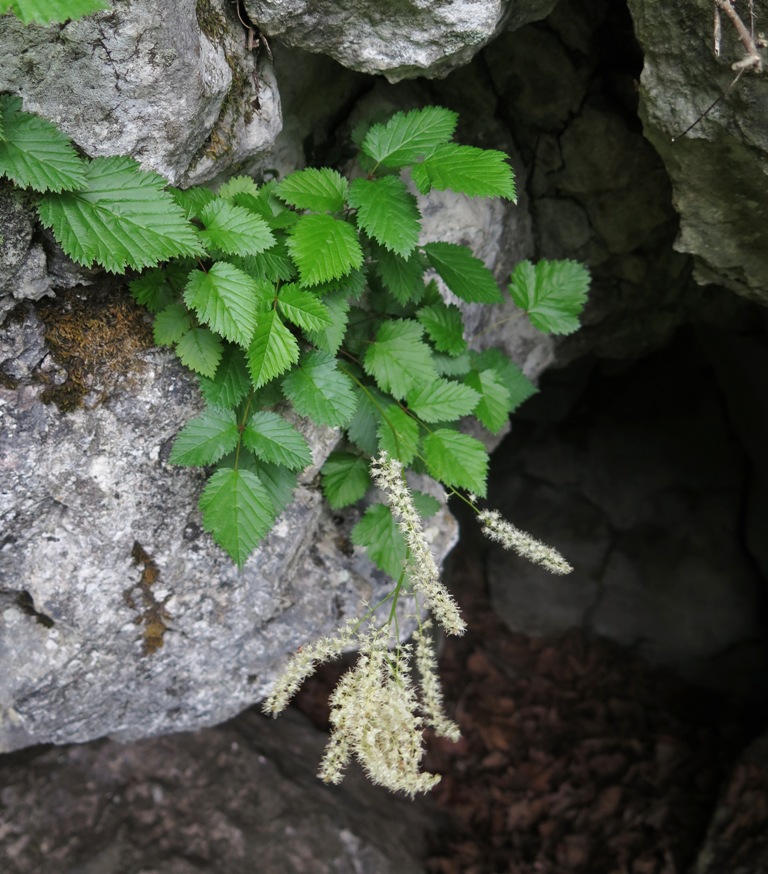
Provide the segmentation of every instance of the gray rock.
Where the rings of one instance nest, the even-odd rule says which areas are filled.
[[[721,57],[713,55],[712,5],[692,0],[671,5],[653,0],[630,0],[629,5],[645,58],[641,82],[641,111],[645,133],[663,160],[672,182],[675,206],[681,219],[677,249],[695,255],[696,278],[702,283],[718,283],[754,300],[768,302],[768,181],[764,169],[768,154],[768,127],[765,122],[768,99],[768,75],[747,70],[731,88],[736,74],[730,66],[743,58],[745,51],[730,20],[723,12]],[[683,133],[725,91],[723,98],[687,133]],[[745,4],[737,7],[750,28]]]
[[[197,505],[204,475],[166,464],[171,443],[181,426],[202,407],[193,380],[167,352],[120,347],[132,342],[133,330],[99,335],[98,298],[89,292],[91,328],[77,346],[77,359],[88,355],[88,343],[112,343],[110,358],[96,362],[80,408],[64,415],[53,405],[42,403],[47,356],[41,325],[31,309],[25,320],[12,320],[0,341],[0,360],[7,375],[0,385],[0,464],[3,474],[0,496],[0,749],[8,750],[36,743],[82,741],[105,735],[134,738],[219,723],[264,698],[287,653],[358,612],[360,599],[376,600],[392,585],[347,541],[352,518],[340,523],[323,504],[314,476],[337,439],[337,432],[302,422],[315,462],[302,476],[296,495],[265,542],[240,572],[203,531]],[[430,527],[435,551],[440,558],[455,543],[456,524],[445,509]],[[113,296],[106,295],[100,321],[107,325],[118,317]],[[47,381],[60,382],[69,374],[53,372]]]
[[[435,812],[426,802],[400,799],[370,785],[357,770],[352,770],[340,787],[325,787],[315,776],[325,738],[294,711],[275,722],[251,712],[222,727],[123,745],[110,741],[52,750],[27,758],[25,766],[0,758],[0,780],[2,784],[3,828],[0,834],[0,861],[4,874],[202,874],[386,874],[420,874],[428,837],[440,822]]]
[[[329,55],[345,66],[361,72],[385,75],[390,82],[419,76],[440,77],[465,64],[500,32],[507,20],[516,27],[546,15],[555,4],[550,0],[483,0],[479,3],[450,0],[408,0],[395,4],[380,3],[375,0],[332,0],[322,3],[299,0],[246,0],[245,7],[250,18],[270,37],[278,37],[288,44],[305,50]]]
[[[21,95],[26,111],[39,113],[56,123],[90,156],[129,154],[176,184],[204,181],[270,147],[280,127],[280,110],[275,81],[267,61],[246,48],[246,34],[231,5],[222,0],[175,0],[171,4],[150,0],[135,2],[115,1],[109,10],[80,20],[49,26],[23,25],[12,16],[0,17],[0,90]]]

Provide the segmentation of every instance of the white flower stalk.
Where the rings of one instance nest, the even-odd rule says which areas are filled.
[[[332,637],[326,636],[300,649],[292,655],[282,673],[278,678],[271,693],[262,706],[263,711],[275,717],[286,708],[290,700],[302,684],[316,669],[319,665],[339,657],[355,638],[359,620],[348,620]]]
[[[445,737],[455,742],[460,738],[460,728],[444,713],[442,690],[438,675],[434,640],[428,632],[433,624],[428,620],[421,624],[415,633],[416,648],[415,655],[416,666],[420,676],[420,683],[422,707],[427,724],[431,726],[439,736]]]
[[[505,520],[501,516],[498,511],[483,510],[478,515],[478,519],[482,526],[483,533],[492,540],[499,543],[506,549],[510,549],[532,562],[540,565],[555,574],[568,574],[574,569],[557,550],[542,543]]]
[[[414,506],[411,494],[405,481],[401,463],[383,452],[372,462],[371,473],[375,484],[382,491],[408,547],[409,555],[407,569],[415,592],[423,596],[427,606],[440,624],[448,633],[462,635],[466,626],[452,597],[440,580],[439,571],[424,533],[421,518]]]
[[[341,680],[331,697],[331,713],[332,733],[319,773],[326,782],[338,783],[343,777],[343,770],[352,753],[359,760],[371,781],[394,791],[402,791],[412,796],[429,790],[440,780],[439,776],[419,771],[419,766],[424,753],[422,733],[423,720],[416,713],[418,703],[408,669],[405,647],[399,647],[390,654],[380,639],[372,638],[367,650],[361,653],[357,663]]]

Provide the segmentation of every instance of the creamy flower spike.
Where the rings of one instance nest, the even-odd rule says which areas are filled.
[[[540,565],[555,574],[568,574],[574,569],[557,550],[542,543],[502,518],[498,511],[483,510],[478,515],[478,520],[482,525],[483,533],[492,540],[499,543],[505,548],[513,551],[532,562]]]

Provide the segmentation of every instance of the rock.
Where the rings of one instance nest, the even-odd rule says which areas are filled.
[[[141,312],[113,291],[100,295],[90,290],[70,299],[71,313],[58,303],[47,327],[49,345],[59,337],[59,361],[54,361],[44,342],[44,327],[34,310],[10,322],[0,341],[0,467],[3,471],[0,511],[0,749],[9,750],[37,743],[68,743],[108,735],[131,739],[219,723],[264,698],[287,653],[358,612],[360,599],[377,600],[392,586],[347,540],[353,518],[330,514],[315,483],[317,470],[338,439],[335,430],[302,424],[315,459],[269,537],[240,572],[202,529],[197,501],[203,482],[203,473],[167,464],[172,438],[202,405],[193,379],[169,353],[151,349]],[[455,542],[456,524],[444,509],[431,525],[435,553],[441,558]],[[42,398],[66,402],[72,410],[65,414]]]
[[[205,181],[269,148],[280,128],[280,110],[276,84],[268,62],[247,49],[245,32],[230,4],[222,0],[174,0],[170,4],[149,0],[128,3],[116,0],[109,10],[86,18],[50,26],[24,25],[11,15],[0,17],[0,90],[21,95],[25,110],[41,114],[62,128],[89,156],[131,155],[175,184]]]
[[[750,68],[737,78],[731,64],[740,62],[746,52],[730,19],[723,11],[721,52],[719,58],[713,54],[712,9],[708,6],[690,1],[671,5],[648,0],[630,0],[629,6],[645,56],[641,82],[641,114],[645,133],[663,160],[673,186],[675,207],[681,218],[677,249],[693,254],[697,281],[721,284],[753,300],[768,303],[768,181],[764,169],[768,155],[768,128],[765,123],[765,106],[768,99],[768,77]],[[736,5],[749,30],[749,20],[745,5]],[[719,103],[706,112],[720,95]]]
[[[23,768],[10,757],[0,758],[4,814],[0,845],[4,874],[122,874],[127,871],[154,874],[308,874],[417,874],[422,871],[427,838],[440,822],[435,810],[423,801],[405,801],[372,786],[354,769],[339,787],[326,787],[314,776],[326,738],[293,711],[274,722],[253,711],[222,727],[123,745],[110,741],[51,750],[27,757]]]
[[[396,4],[383,4],[374,0],[333,0],[323,3],[298,0],[245,0],[245,7],[251,20],[269,37],[277,37],[289,45],[313,52],[327,54],[345,66],[364,73],[385,75],[390,82],[422,76],[439,77],[465,64],[501,31],[507,20],[514,28],[544,16],[555,6],[553,0],[484,0],[480,3],[450,0],[436,0],[426,3],[421,0],[409,0]]]

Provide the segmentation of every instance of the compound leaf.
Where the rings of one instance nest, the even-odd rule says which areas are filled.
[[[414,386],[423,382],[430,383],[437,378],[429,347],[422,341],[423,328],[417,321],[402,319],[392,319],[383,323],[377,330],[375,339],[366,352],[363,364],[365,371],[374,378],[381,389],[402,400]]]
[[[321,470],[321,481],[324,494],[332,508],[339,509],[354,503],[364,496],[371,484],[367,461],[363,458],[348,452],[337,451],[330,453]]]
[[[298,413],[308,417],[317,423],[338,427],[346,425],[354,414],[357,401],[352,384],[348,377],[338,371],[336,358],[318,349],[307,353],[303,356],[298,367],[285,377],[283,384],[283,392]]]
[[[482,443],[469,435],[443,428],[434,431],[426,436],[422,442],[422,449],[428,471],[432,477],[447,485],[466,489],[480,496],[485,496],[488,465],[488,454]]]
[[[399,112],[392,116],[386,123],[373,125],[368,131],[362,143],[361,150],[375,162],[385,167],[401,167],[412,163],[450,140],[455,130],[458,118],[457,114],[444,108],[432,106],[406,113]]]
[[[209,406],[201,415],[189,421],[179,434],[174,442],[169,460],[172,464],[190,466],[204,466],[214,463],[236,447],[239,439],[239,433],[234,411]]]
[[[199,505],[203,515],[203,526],[238,565],[242,565],[270,530],[275,520],[275,511],[266,489],[257,475],[250,470],[222,468],[213,473],[201,495]]]
[[[570,334],[579,328],[578,317],[585,304],[590,281],[589,273],[583,265],[571,260],[541,261],[534,266],[530,261],[519,262],[512,273],[509,290],[515,304],[527,313],[532,324],[541,331],[558,334]]]
[[[251,384],[244,352],[237,346],[233,344],[225,344],[222,357],[213,379],[201,377],[199,381],[202,394],[209,404],[226,409],[232,409],[243,399],[250,389]]]
[[[479,393],[480,398],[474,413],[478,420],[492,433],[497,433],[506,423],[512,408],[512,401],[509,392],[495,370],[489,369],[481,371],[473,371],[464,378],[465,384]]]
[[[255,282],[249,275],[228,262],[217,261],[207,271],[195,270],[190,272],[184,295],[185,302],[190,309],[194,309],[201,321],[209,325],[214,331],[227,339],[244,346],[249,345],[256,329],[260,298]]]
[[[339,212],[343,210],[348,186],[347,180],[336,171],[329,168],[308,168],[291,173],[276,186],[275,193],[280,199],[299,209],[308,209],[319,212]]]
[[[301,217],[291,229],[287,245],[290,253],[298,268],[302,285],[308,287],[339,278],[362,265],[363,253],[354,227],[346,222],[324,214],[312,214]]]
[[[86,186],[86,164],[76,153],[69,139],[47,119],[21,111],[21,99],[5,95],[0,97],[0,120],[2,124],[2,137],[0,141],[0,176],[5,175],[20,187],[29,187],[39,192],[72,190]]]
[[[278,307],[285,317],[298,326],[309,331],[322,331],[332,326],[332,319],[327,306],[317,298],[315,294],[305,290],[294,284],[285,285],[280,291],[278,298]]]
[[[449,189],[471,196],[495,197],[499,196],[515,201],[514,175],[511,167],[507,164],[508,156],[499,151],[449,143],[438,147],[423,162],[412,167],[412,179],[421,193],[426,194],[432,189],[444,190]]]
[[[140,169],[137,162],[127,157],[94,158],[86,167],[86,185],[80,190],[44,196],[37,207],[42,223],[51,229],[67,255],[80,264],[89,265],[96,261],[109,272],[122,273],[127,266],[140,269],[177,256],[203,254],[203,248],[195,230],[168,192],[164,190],[165,180],[158,174]]]
[[[468,386],[443,378],[439,378],[433,382],[417,386],[408,395],[407,399],[409,408],[423,421],[430,423],[455,421],[460,418],[471,413],[481,399],[479,392]]]
[[[200,217],[205,226],[200,235],[209,248],[218,249],[230,255],[255,255],[268,249],[275,244],[275,237],[264,219],[245,208],[229,202],[222,198],[216,198],[208,203],[200,212]]]
[[[278,375],[284,372],[297,362],[299,357],[299,348],[295,337],[283,323],[275,310],[270,310],[259,315],[259,321],[248,354],[249,368],[254,385],[257,389]]]
[[[423,248],[431,265],[453,293],[466,302],[497,303],[502,300],[502,296],[491,271],[463,245],[445,242],[427,243]]]
[[[415,197],[407,189],[403,181],[393,175],[375,179],[357,178],[351,185],[348,199],[350,206],[357,209],[357,223],[368,235],[376,240],[387,249],[406,259],[412,253],[418,241],[421,229],[420,214]]]
[[[386,408],[381,416],[377,432],[379,443],[379,449],[398,459],[404,465],[409,465],[415,456],[419,440],[419,427],[417,422],[397,404],[391,404]]]
[[[253,414],[243,433],[243,442],[254,454],[264,461],[283,465],[291,470],[303,470],[311,463],[312,457],[306,441],[302,436],[287,420],[277,413],[269,411],[261,411]]]
[[[402,573],[407,551],[405,540],[396,523],[389,508],[380,502],[367,508],[361,519],[353,528],[350,535],[353,544],[365,547],[370,560],[391,577],[398,579]]]
[[[273,506],[275,517],[282,512],[292,499],[294,490],[297,484],[297,474],[282,465],[253,460],[253,472],[257,474],[265,489]]]
[[[176,349],[177,354],[183,364],[203,376],[211,378],[215,375],[223,350],[221,340],[207,328],[195,327],[188,331],[177,344]]]
[[[424,327],[429,337],[438,351],[454,356],[461,354],[466,348],[467,344],[464,338],[464,327],[462,313],[456,305],[435,304],[420,308],[415,316]]]
[[[510,412],[514,410],[527,399],[538,391],[538,390],[524,374],[520,367],[498,348],[491,348],[478,352],[471,352],[470,357],[472,369],[479,371],[491,369],[506,387],[510,397]]]

